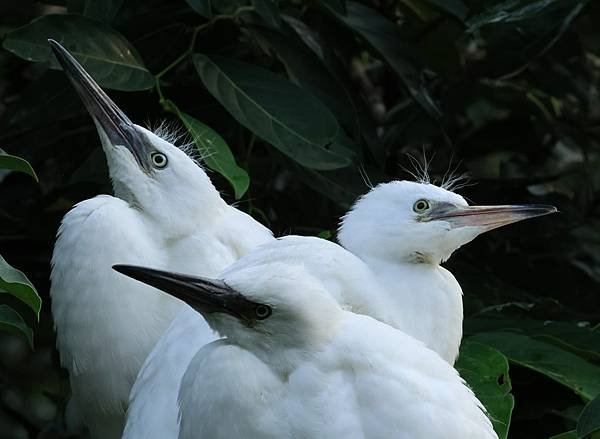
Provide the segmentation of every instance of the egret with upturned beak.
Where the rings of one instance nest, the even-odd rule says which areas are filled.
[[[185,301],[201,313],[213,328],[225,337],[202,347],[194,357],[184,375],[179,393],[180,409],[180,439],[264,439],[323,438],[498,439],[480,403],[452,366],[412,337],[372,318],[342,310],[320,274],[314,274],[304,265],[284,260],[266,264],[259,258],[241,258],[215,280],[132,266],[115,265],[117,271],[165,291]],[[363,295],[368,296],[374,285],[362,284]]]
[[[71,428],[87,427],[93,439],[121,439],[130,390],[145,358],[176,315],[185,306],[181,301],[117,274],[109,267],[118,262],[140,262],[166,269],[197,272],[208,276],[216,274],[252,248],[273,238],[270,231],[250,217],[225,203],[202,168],[184,152],[162,138],[132,122],[101,89],[70,54],[57,41],[49,40],[51,47],[96,125],[106,157],[115,196],[101,195],[79,203],[63,218],[52,258],[51,289],[52,309],[57,335],[57,344],[62,364],[69,372],[72,394],[67,413],[67,421]],[[204,324],[206,343],[214,339],[212,331]]]

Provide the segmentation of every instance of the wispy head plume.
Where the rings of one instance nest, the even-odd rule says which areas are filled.
[[[459,172],[458,169],[462,162],[458,161],[454,167],[452,167],[452,163],[454,156],[452,155],[450,159],[448,167],[442,178],[440,186],[445,189],[454,192],[466,187],[474,185],[468,173]]]
[[[410,162],[411,169],[408,168],[401,165],[402,169],[413,177],[416,182],[423,184],[432,184],[429,172],[429,168],[431,162],[435,156],[435,153],[428,161],[425,153],[424,145],[422,153],[423,157],[422,162],[410,153],[405,153]]]
[[[365,184],[370,190],[374,189],[374,186],[363,164],[360,164],[359,168],[359,172],[362,179]]]
[[[470,176],[466,173],[457,172],[462,162],[458,161],[454,167],[452,165],[453,157],[451,157],[448,167],[440,181],[431,175],[430,168],[431,163],[435,157],[435,152],[428,160],[423,147],[422,157],[422,161],[409,153],[405,153],[410,162],[411,169],[402,166],[402,169],[413,177],[416,182],[424,184],[437,184],[442,188],[454,192],[466,187],[474,185],[471,181]]]
[[[202,167],[202,163],[204,159],[212,154],[212,152],[201,149],[197,146],[195,139],[191,139],[190,133],[179,123],[176,121],[169,121],[163,120],[153,125],[149,123],[147,123],[148,129],[161,138],[177,147],[189,156],[198,166]]]

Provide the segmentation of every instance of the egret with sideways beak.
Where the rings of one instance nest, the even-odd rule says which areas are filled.
[[[183,378],[179,394],[180,408],[180,439],[264,439],[323,438],[498,439],[481,404],[459,376],[455,369],[416,339],[370,317],[343,310],[334,299],[335,295],[321,276],[292,260],[266,263],[259,258],[241,258],[215,280],[132,266],[115,265],[117,271],[163,290],[189,303],[224,337],[201,348],[192,360]],[[365,297],[376,286],[362,283]]]
[[[440,266],[457,249],[484,232],[522,220],[555,212],[555,207],[538,205],[469,206],[463,197],[449,190],[430,184],[400,181],[379,185],[357,201],[341,222],[339,240],[350,252],[331,242],[317,238],[289,236],[265,243],[244,258],[258,265],[276,267],[279,261],[293,262],[306,268],[327,286],[327,290],[341,306],[356,313],[365,314],[399,329],[423,342],[452,365],[457,357],[462,335],[462,291],[460,285],[449,271]],[[177,438],[179,433],[177,399],[182,377],[193,356],[206,343],[200,323],[205,321],[191,309],[181,313],[145,361],[133,390],[124,439],[135,439],[139,437],[160,439]]]

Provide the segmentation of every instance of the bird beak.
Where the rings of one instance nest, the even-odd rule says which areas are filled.
[[[556,207],[547,205],[511,205],[489,206],[459,206],[449,203],[441,203],[437,206],[434,206],[430,213],[424,218],[426,221],[441,220],[448,222],[452,228],[469,227],[481,227],[490,230],[527,219],[550,214],[557,212]]]
[[[184,301],[202,314],[225,313],[244,321],[248,324],[254,321],[255,309],[259,304],[251,301],[241,294],[230,287],[223,281],[152,269],[143,267],[127,265],[115,265],[111,267],[118,272],[163,291],[174,297]]]
[[[66,49],[53,39],[48,40],[56,58],[69,78],[99,130],[102,130],[112,144],[126,147],[133,155],[140,166],[147,172],[151,169],[148,157],[150,153],[146,140],[136,129],[134,125],[129,119],[117,106]]]

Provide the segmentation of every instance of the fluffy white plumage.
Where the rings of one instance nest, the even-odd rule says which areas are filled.
[[[210,325],[226,338],[206,345],[195,355],[184,376],[180,390],[181,424],[180,439],[209,438],[213,439],[312,438],[330,437],[427,439],[441,437],[452,439],[486,439],[497,438],[481,404],[451,366],[417,340],[372,318],[342,310],[334,298],[340,292],[328,290],[337,283],[296,262],[282,261],[265,264],[253,255],[264,251],[260,248],[249,257],[240,259],[221,275],[227,285],[254,303],[271,306],[272,314],[264,320],[250,321],[231,316],[238,315],[234,302],[226,306],[232,315],[220,312],[204,314]],[[363,284],[355,287],[367,295],[373,285]]]
[[[481,208],[470,208],[462,197],[442,188],[429,184],[399,181],[378,186],[362,197],[342,220],[339,237],[340,241],[352,254],[335,244],[318,238],[291,236],[268,242],[246,256],[245,260],[267,267],[276,265],[279,261],[293,262],[305,267],[325,284],[329,292],[341,306],[356,313],[368,315],[401,330],[423,342],[452,365],[457,357],[462,333],[462,290],[453,275],[438,264],[450,257],[453,251],[487,230],[528,217],[524,214],[506,214],[501,219],[492,210],[492,222]],[[187,336],[167,337],[160,340],[142,368],[145,385],[136,385],[131,399],[125,438],[177,438],[177,406],[164,407],[163,400],[153,402],[153,395],[160,394],[163,399],[174,401],[184,372],[194,353],[204,345],[206,339],[191,331]],[[413,208],[418,200],[427,200],[431,210],[465,213],[479,212],[485,215],[460,215],[454,219],[424,220],[425,213],[416,213]],[[181,333],[176,327],[203,324],[201,317],[188,310],[183,317],[176,319],[168,332]],[[151,407],[152,416],[146,414]]]
[[[69,407],[70,425],[86,425],[94,438],[121,438],[130,390],[143,361],[184,304],[160,292],[134,282],[112,271],[110,267],[116,263],[143,261],[154,266],[213,275],[259,244],[273,238],[269,231],[250,217],[225,203],[202,169],[182,151],[143,128],[136,126],[153,151],[159,151],[167,157],[169,166],[151,174],[144,173],[127,148],[110,144],[106,136],[102,138],[115,191],[121,198],[104,195],[79,203],[63,218],[52,260],[52,309],[57,332],[57,344],[63,366],[69,371],[73,397]]]

